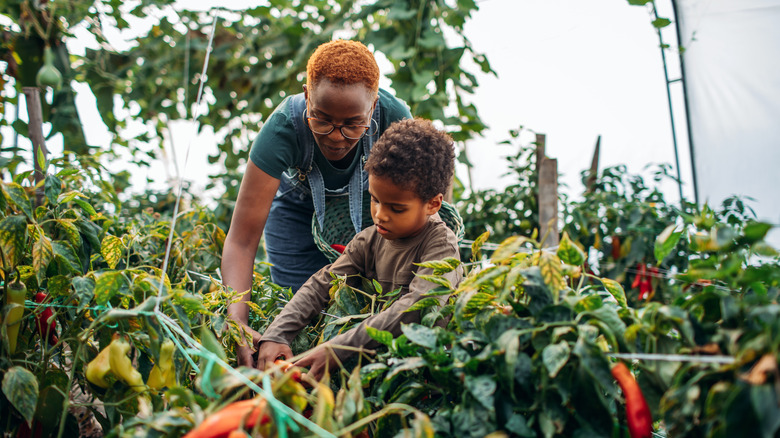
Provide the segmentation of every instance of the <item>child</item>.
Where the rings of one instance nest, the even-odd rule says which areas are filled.
[[[454,172],[454,153],[452,140],[447,134],[436,129],[431,122],[421,119],[407,119],[393,123],[375,145],[365,165],[368,174],[372,217],[374,225],[357,234],[337,260],[314,274],[297,292],[263,334],[259,346],[257,366],[261,370],[279,357],[291,358],[290,341],[328,304],[331,274],[358,275],[377,280],[385,291],[403,288],[398,300],[385,310],[366,319],[356,326],[312,350],[294,365],[310,368],[310,375],[319,381],[327,368],[333,369],[337,357],[342,360],[354,353],[336,346],[372,349],[379,345],[366,332],[367,326],[399,335],[402,323],[419,322],[419,312],[403,313],[437,285],[419,278],[415,274],[432,274],[431,269],[417,267],[415,263],[459,257],[457,237],[437,215]],[[453,286],[462,280],[462,270],[459,268],[445,275]],[[448,296],[439,296],[440,303],[445,303]]]

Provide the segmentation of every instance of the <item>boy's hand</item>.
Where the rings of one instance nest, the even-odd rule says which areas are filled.
[[[292,351],[289,345],[281,343],[277,343],[272,341],[262,341],[261,339],[257,355],[256,369],[263,370],[273,365],[275,360],[280,358],[289,359],[293,357]]]
[[[333,374],[334,370],[338,365],[338,360],[333,349],[329,343],[325,343],[311,350],[309,354],[294,363],[294,366],[305,368],[309,368],[307,375],[317,381],[321,380],[327,369],[329,373]]]
[[[255,362],[253,356],[257,350],[256,346],[261,338],[261,334],[245,325],[243,326],[247,334],[251,335],[251,342],[244,345],[237,345],[236,353],[238,365],[239,366],[255,367]]]

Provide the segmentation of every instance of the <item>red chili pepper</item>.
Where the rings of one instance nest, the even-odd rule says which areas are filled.
[[[639,293],[638,297],[640,300],[645,299],[650,299],[654,294],[652,283],[652,274],[657,274],[658,272],[657,268],[652,267],[648,268],[644,263],[638,263],[637,268],[638,272],[632,284],[632,288],[639,288]]]
[[[287,373],[288,371],[292,370],[291,379],[296,382],[300,383],[302,379],[302,373],[300,368],[294,366],[293,363],[280,359],[274,360],[274,364],[280,367],[280,369],[283,373]]]
[[[222,409],[206,418],[203,422],[184,436],[184,438],[224,438],[228,437],[230,433],[238,429],[244,420],[244,428],[251,430],[259,419],[261,425],[267,424],[271,420],[266,408],[267,403],[264,398],[260,400],[254,399],[250,399],[231,403]]]
[[[650,438],[652,434],[652,415],[645,399],[637,382],[625,364],[620,362],[612,367],[611,372],[614,377],[621,388],[623,392],[626,403],[626,414],[629,431],[631,438]]]
[[[336,244],[332,244],[329,246],[335,250],[340,253],[343,253],[345,249],[345,247],[344,245]]]
[[[621,243],[619,238],[617,235],[613,235],[612,238],[612,247],[611,254],[612,252],[612,257],[615,261],[621,258]]]
[[[42,337],[47,337],[49,345],[56,345],[58,341],[56,330],[56,321],[53,317],[53,312],[50,307],[46,306],[44,310],[36,315],[36,326],[39,332]],[[42,292],[38,292],[34,298],[35,302],[39,304],[46,302],[48,297],[46,293]]]

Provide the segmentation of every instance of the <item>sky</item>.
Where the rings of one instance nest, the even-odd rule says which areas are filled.
[[[506,171],[506,156],[516,152],[498,143],[509,138],[509,130],[523,127],[522,142],[532,142],[536,132],[546,134],[547,156],[558,160],[561,190],[575,197],[582,192],[579,173],[590,166],[596,139],[601,136],[601,167],[626,163],[630,172],[639,173],[650,163],[674,163],[674,151],[663,67],[657,34],[651,24],[650,10],[644,7],[629,6],[627,0],[478,0],[479,9],[466,24],[465,32],[476,52],[485,53],[498,77],[479,74],[479,86],[472,99],[490,129],[481,137],[467,143],[468,157],[475,165],[471,172],[474,188],[502,188],[512,181],[502,176]],[[192,123],[179,122],[172,126],[172,136],[165,148],[168,159],[156,163],[148,170],[135,173],[133,183],[142,187],[150,177],[156,188],[164,188],[177,173],[171,157],[178,157],[180,171],[199,188],[206,184],[205,175],[216,171],[205,159],[217,149],[212,131],[206,127],[196,139]],[[75,83],[78,107],[83,120],[99,120],[88,87]],[[682,172],[686,196],[691,197],[689,162],[683,120],[678,122]],[[89,144],[109,144],[110,136],[103,123],[85,123],[85,134]],[[92,44],[86,33],[68,45],[75,54]],[[664,188],[670,202],[677,202],[677,185],[665,184]],[[201,1],[187,3],[188,8],[199,7],[206,10],[217,2]],[[258,2],[234,1],[231,8],[248,7]],[[134,23],[136,32],[150,26],[151,20]],[[121,49],[123,35],[107,35]],[[53,153],[62,150],[54,139],[49,146]],[[676,65],[676,56],[669,52],[670,68]],[[673,97],[680,106],[679,91],[673,86]],[[462,166],[458,170],[460,178],[467,178]]]

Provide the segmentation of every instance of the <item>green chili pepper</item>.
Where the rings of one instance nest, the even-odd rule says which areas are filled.
[[[13,306],[8,309],[5,322],[8,339],[9,351],[12,355],[16,350],[18,335],[21,325],[22,318],[24,313],[24,304],[27,290],[24,284],[18,281],[15,281],[7,285],[7,290],[5,298],[5,306]]]

